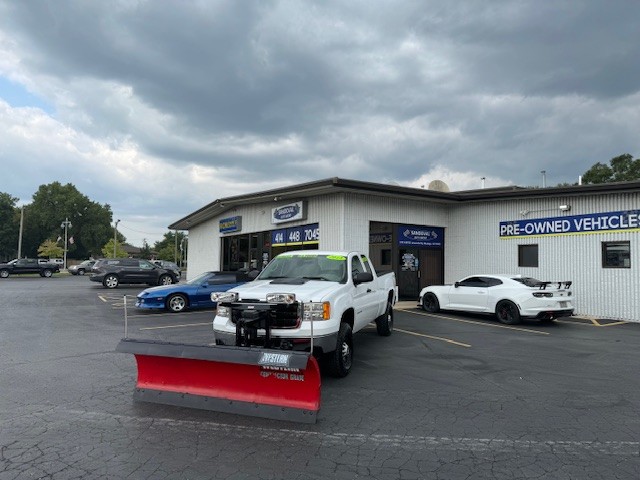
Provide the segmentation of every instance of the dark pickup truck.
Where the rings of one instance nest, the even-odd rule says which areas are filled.
[[[54,273],[58,273],[60,270],[58,265],[54,263],[39,263],[38,259],[21,258],[13,260],[7,263],[0,263],[0,278],[6,278],[14,274],[30,274],[37,273],[42,277],[51,277]]]

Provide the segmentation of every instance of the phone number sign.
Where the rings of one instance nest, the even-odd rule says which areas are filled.
[[[276,230],[271,232],[271,243],[273,247],[280,246],[302,245],[311,244],[319,244],[319,223],[306,225]]]

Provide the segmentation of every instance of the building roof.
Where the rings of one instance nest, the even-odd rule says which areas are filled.
[[[218,199],[169,225],[170,230],[186,230],[223,213],[233,207],[264,202],[282,202],[298,200],[307,197],[338,193],[355,193],[425,201],[431,203],[457,205],[473,202],[556,196],[577,196],[607,194],[627,192],[640,192],[640,181],[538,188],[510,186],[451,192],[442,192],[428,189],[408,187],[392,184],[383,184],[331,177],[331,178],[274,189]]]

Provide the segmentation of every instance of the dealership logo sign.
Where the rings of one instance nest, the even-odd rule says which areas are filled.
[[[299,201],[289,204],[280,206],[272,209],[272,223],[275,224],[304,219],[306,218],[306,205],[304,201]]]
[[[398,229],[398,244],[401,246],[410,246],[426,248],[439,248],[443,247],[444,233],[444,229],[440,227],[425,227],[401,225]]]

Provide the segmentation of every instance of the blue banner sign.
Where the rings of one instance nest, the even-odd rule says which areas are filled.
[[[319,244],[319,223],[306,225],[277,230],[271,232],[271,245],[275,247],[282,246]]]
[[[219,220],[219,232],[222,233],[238,232],[241,231],[242,225],[242,216],[233,216],[235,217],[230,217]]]
[[[519,238],[531,236],[570,235],[640,230],[640,210],[631,210],[629,211],[622,211],[587,214],[582,215],[507,221],[500,222],[499,231],[500,238]]]
[[[444,243],[444,229],[439,227],[412,226],[410,225],[398,225],[398,246],[407,246],[423,248],[442,248]]]

